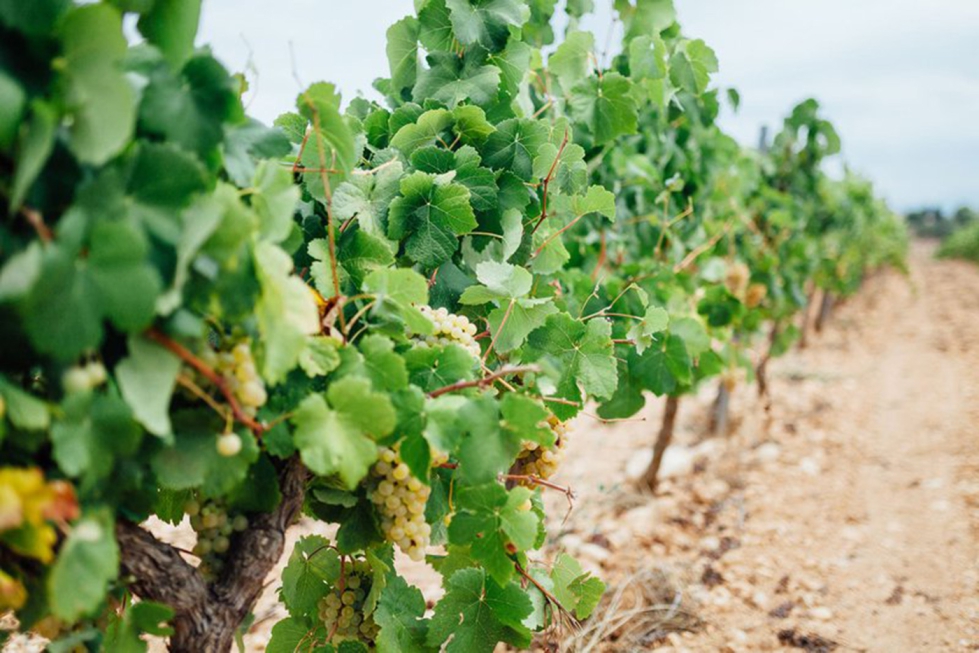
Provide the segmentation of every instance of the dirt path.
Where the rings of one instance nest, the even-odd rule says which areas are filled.
[[[873,277],[858,296],[836,311],[830,326],[803,352],[795,352],[773,365],[774,407],[772,426],[766,430],[756,401],[739,395],[734,411],[743,421],[728,442],[701,441],[709,396],[694,398],[682,405],[681,445],[667,465],[674,474],[653,503],[630,490],[624,470],[642,467],[634,451],[650,446],[659,416],[660,401],[646,411],[647,421],[597,428],[580,421],[563,479],[579,489],[580,501],[561,539],[610,578],[632,582],[622,604],[646,606],[605,650],[753,651],[758,650],[832,650],[898,652],[979,650],[979,279],[979,268],[963,263],[934,261],[929,246],[915,245],[910,283],[892,272]],[[669,627],[692,625],[692,614],[702,619],[696,632],[662,638]],[[596,633],[597,624],[578,638],[579,646]]]

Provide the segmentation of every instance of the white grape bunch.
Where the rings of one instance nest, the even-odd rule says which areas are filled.
[[[246,340],[240,340],[228,350],[216,351],[207,347],[201,355],[201,359],[223,378],[228,387],[232,391],[246,413],[253,416],[267,401],[267,392],[264,382],[258,374],[250,343]]]
[[[569,429],[566,422],[562,422],[552,415],[548,419],[548,423],[555,435],[554,445],[550,447],[545,447],[533,441],[523,441],[522,448],[510,472],[519,476],[530,476],[546,480],[552,477],[556,472],[562,460],[569,433]],[[520,480],[518,484],[533,486],[532,482]]]
[[[479,344],[474,337],[477,332],[477,327],[467,317],[450,313],[444,308],[433,309],[425,304],[417,308],[431,321],[434,327],[434,333],[418,340],[420,346],[442,346],[450,344],[454,344],[464,347],[474,358],[479,358],[481,351]]]
[[[343,576],[333,589],[318,602],[318,615],[328,633],[328,643],[336,646],[345,641],[358,641],[364,644],[371,650],[380,628],[374,621],[373,613],[365,613],[365,603],[371,588],[373,577],[369,564],[363,560],[353,560],[345,566]]]
[[[192,551],[201,559],[199,570],[206,579],[213,580],[219,576],[224,566],[223,556],[229,550],[234,533],[243,531],[248,528],[248,518],[243,514],[231,514],[223,503],[215,500],[194,498],[185,504],[184,511],[190,518],[190,525],[197,535],[197,542]]]
[[[371,470],[371,477],[374,484],[370,497],[381,519],[382,530],[387,540],[394,543],[413,560],[419,561],[424,559],[427,546],[430,541],[431,527],[425,520],[425,510],[431,491],[430,487],[412,475],[408,466],[401,458],[397,444],[394,448],[382,448],[378,461]]]

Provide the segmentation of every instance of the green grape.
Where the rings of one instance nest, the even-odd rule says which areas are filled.
[[[420,346],[443,346],[449,344],[456,344],[461,346],[471,353],[475,359],[480,357],[481,351],[479,344],[474,337],[477,332],[477,327],[467,317],[450,313],[444,308],[433,309],[425,304],[417,308],[433,323],[434,333],[419,341]]]
[[[222,377],[241,405],[243,410],[250,415],[254,415],[267,401],[267,392],[263,381],[258,373],[249,342],[241,339],[229,350],[216,351],[208,348],[200,356],[203,361]]]
[[[522,449],[510,471],[515,475],[524,476],[531,476],[546,480],[552,477],[556,472],[562,460],[569,432],[567,424],[552,416],[547,420],[556,437],[553,447],[543,447],[536,442],[526,441],[522,442]],[[521,480],[519,484],[533,487],[534,483]]]
[[[232,432],[228,432],[218,436],[216,446],[218,453],[224,457],[232,457],[238,454],[242,448],[242,441],[240,436],[236,433]]]
[[[246,530],[248,526],[247,516],[240,514],[229,514],[225,503],[212,499],[202,499],[195,496],[184,505],[184,512],[189,515],[191,527],[197,535],[197,541],[192,552],[201,559],[199,570],[206,580],[215,580],[225,566],[223,556],[230,550],[234,533]]]
[[[365,560],[354,560],[344,567],[344,575],[331,591],[318,602],[318,615],[328,634],[328,643],[337,646],[346,641],[355,641],[363,644],[372,651],[380,628],[374,622],[373,613],[365,613],[365,601],[373,581],[372,570]]]
[[[401,459],[397,444],[394,449],[382,448],[378,461],[371,470],[372,482],[376,483],[370,497],[381,518],[381,526],[386,538],[395,544],[412,559],[418,561],[423,560],[430,540],[431,526],[426,522],[424,513],[431,488],[412,476],[408,467]]]

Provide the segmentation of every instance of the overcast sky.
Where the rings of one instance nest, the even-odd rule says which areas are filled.
[[[739,113],[726,112],[721,124],[742,142],[755,144],[762,123],[777,128],[787,109],[809,95],[818,98],[843,137],[844,157],[852,167],[873,179],[895,209],[903,210],[923,205],[955,206],[966,203],[979,207],[979,0],[676,0],[681,21],[688,36],[704,38],[718,53],[721,69],[715,83],[738,88],[743,98]],[[374,98],[371,81],[387,74],[385,31],[391,23],[412,11],[412,0],[206,0],[200,42],[209,44],[232,71],[247,70],[253,84],[249,112],[267,122],[289,109],[302,84],[325,80],[335,82],[348,100],[359,92]],[[594,0],[598,10],[587,25],[603,44],[611,21],[611,0]]]

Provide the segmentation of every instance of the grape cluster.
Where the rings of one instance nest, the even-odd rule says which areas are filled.
[[[235,532],[241,532],[248,528],[248,518],[243,514],[230,513],[224,503],[211,499],[202,500],[195,498],[185,503],[184,510],[189,517],[191,526],[197,535],[197,542],[192,551],[201,559],[199,570],[206,579],[211,580],[220,575],[224,564],[223,555],[230,549],[231,538]]]
[[[746,290],[745,303],[748,308],[754,308],[760,305],[767,295],[767,288],[764,284],[756,283],[751,283]]]
[[[201,359],[223,378],[242,406],[243,410],[252,416],[267,402],[267,392],[263,381],[258,374],[250,344],[244,339],[235,344],[230,350],[218,351],[208,348],[201,354]]]
[[[379,631],[379,626],[374,622],[373,614],[364,612],[365,601],[370,591],[373,578],[369,564],[363,560],[353,560],[344,567],[344,576],[332,590],[318,602],[318,614],[330,636],[328,642],[336,646],[345,641],[359,641],[371,649]]]
[[[105,383],[107,379],[107,373],[103,363],[96,361],[92,361],[82,365],[77,365],[70,368],[65,372],[62,378],[63,386],[66,392],[71,393],[87,392]]]
[[[725,285],[732,294],[740,298],[744,298],[750,277],[750,269],[742,262],[739,261],[731,263],[727,269],[725,280]]]
[[[443,346],[449,344],[455,344],[461,346],[471,353],[473,357],[478,358],[481,353],[480,345],[474,338],[477,332],[477,327],[467,317],[450,313],[444,308],[433,309],[425,304],[417,308],[431,321],[434,327],[434,333],[425,337],[418,342],[423,346]]]
[[[521,450],[511,470],[513,474],[521,476],[532,476],[546,480],[554,475],[562,459],[569,432],[567,424],[562,422],[552,415],[548,419],[548,423],[555,435],[555,444],[551,447],[544,447],[533,441],[524,441]],[[533,483],[519,481],[522,485],[533,486]]]
[[[408,466],[402,461],[397,445],[393,448],[383,448],[380,453],[379,460],[371,470],[372,481],[376,484],[370,496],[381,518],[382,529],[387,539],[395,544],[414,561],[424,560],[426,549],[430,541],[431,527],[425,520],[425,510],[431,488],[412,475]]]

